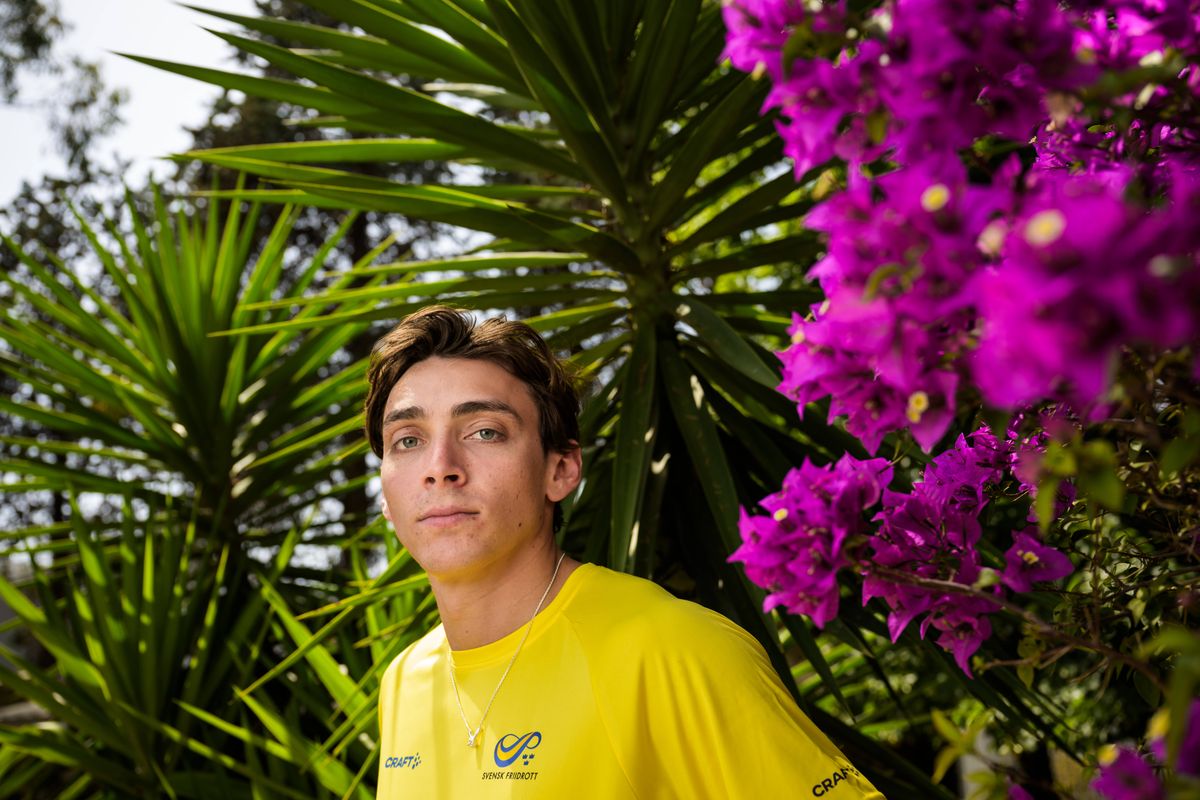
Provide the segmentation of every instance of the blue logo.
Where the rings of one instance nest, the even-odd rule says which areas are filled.
[[[522,766],[527,766],[534,755],[531,751],[535,749],[540,745],[542,738],[540,732],[535,731],[523,735],[507,734],[500,738],[494,750],[494,760],[496,765],[501,768],[509,767],[519,758],[523,759]]]
[[[387,758],[384,763],[384,769],[402,768],[406,767],[411,769],[415,769],[420,765],[421,761],[419,753],[414,754],[401,757],[393,756]]]

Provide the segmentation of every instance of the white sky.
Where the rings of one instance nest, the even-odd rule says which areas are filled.
[[[160,157],[186,149],[191,138],[182,128],[203,123],[209,103],[219,94],[219,88],[159,70],[111,54],[113,50],[202,66],[234,69],[229,56],[232,48],[200,26],[230,31],[232,25],[164,0],[60,0],[62,17],[73,29],[56,44],[56,55],[77,54],[90,61],[100,60],[106,87],[126,89],[129,98],[122,108],[124,123],[112,136],[101,141],[95,153],[102,163],[111,163],[112,152],[134,161],[128,181],[134,185],[149,171],[165,176],[171,166]],[[47,112],[36,106],[39,81],[23,82],[30,90],[18,100],[18,107],[0,105],[0,128],[4,150],[0,154],[0,206],[18,192],[22,179],[35,182],[44,174],[64,174],[64,163],[47,134]],[[253,0],[194,0],[194,5],[245,15],[255,15]]]

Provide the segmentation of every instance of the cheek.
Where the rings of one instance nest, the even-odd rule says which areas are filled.
[[[405,492],[401,489],[407,479],[403,471],[392,466],[385,465],[380,471],[380,482],[382,499],[387,505],[392,513],[402,510],[406,504]]]

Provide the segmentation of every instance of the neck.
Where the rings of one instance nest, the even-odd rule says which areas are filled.
[[[443,626],[451,649],[461,650],[479,647],[498,640],[529,623],[542,596],[546,593],[543,609],[551,603],[568,577],[580,563],[568,557],[563,559],[553,585],[547,590],[561,553],[551,537],[546,537],[542,544],[515,555],[507,564],[496,566],[472,577],[450,580],[429,576]]]

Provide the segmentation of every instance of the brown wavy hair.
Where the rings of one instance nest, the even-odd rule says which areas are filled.
[[[540,437],[544,451],[568,452],[578,446],[580,401],[573,375],[534,329],[524,323],[497,316],[477,323],[467,311],[443,305],[432,305],[409,315],[376,342],[371,354],[367,376],[369,387],[365,405],[365,431],[372,450],[378,457],[383,455],[382,424],[386,403],[391,390],[410,367],[430,357],[479,359],[494,362],[527,385],[538,411]]]

